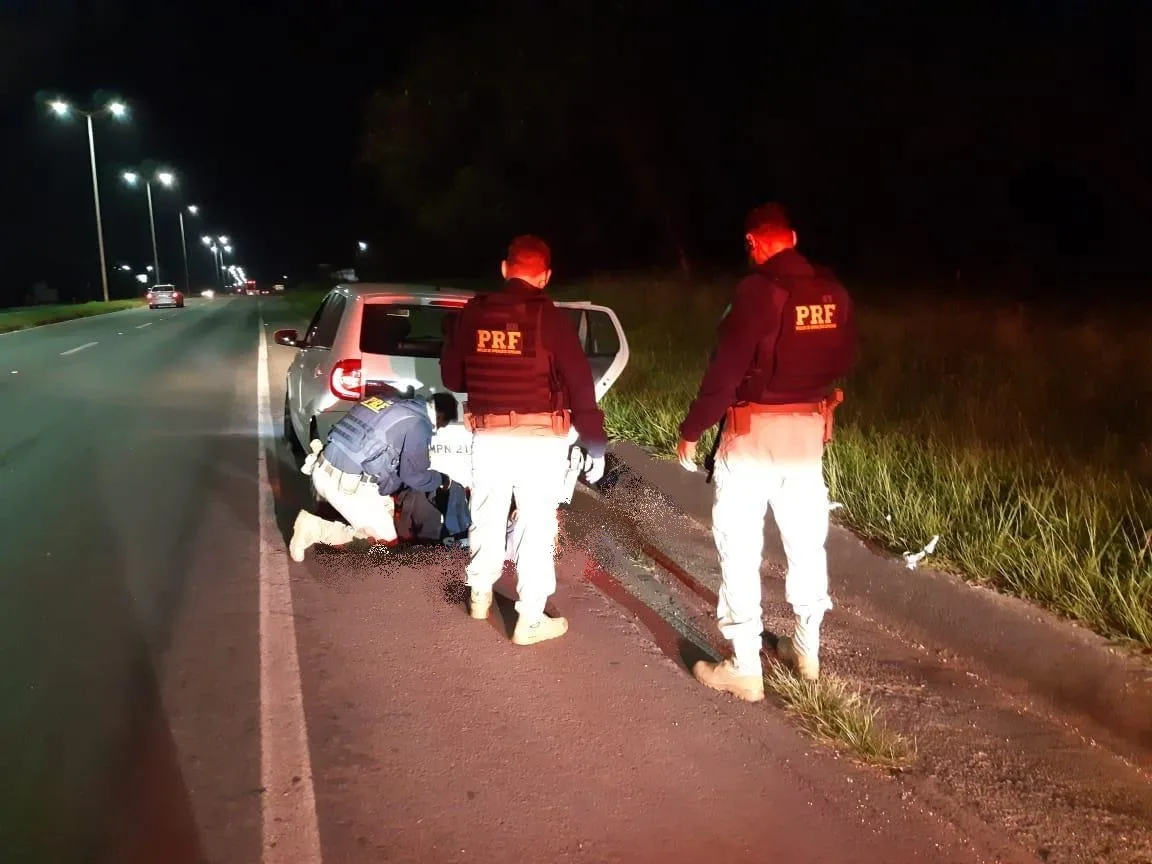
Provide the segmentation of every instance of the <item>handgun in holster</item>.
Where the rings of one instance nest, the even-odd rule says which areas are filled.
[[[718,425],[715,437],[710,451],[704,461],[704,465],[706,473],[705,480],[706,484],[711,484],[713,479],[717,454],[719,449],[727,418],[722,418]]]

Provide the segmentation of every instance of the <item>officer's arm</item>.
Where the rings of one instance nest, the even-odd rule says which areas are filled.
[[[440,486],[444,478],[441,473],[431,468],[429,449],[431,441],[427,426],[422,423],[409,422],[404,433],[398,471],[400,482],[405,486],[418,491],[428,493],[435,492]]]
[[[446,337],[442,350],[440,361],[441,373],[441,381],[448,390],[458,393],[463,393],[467,390],[465,381],[464,366],[464,350],[459,335],[461,331],[461,323],[465,313],[461,311]]]
[[[681,425],[680,436],[684,441],[697,442],[705,430],[716,424],[735,401],[736,390],[750,368],[759,342],[765,334],[778,330],[780,315],[776,295],[778,290],[755,276],[738,284],[731,308],[719,326],[718,343],[694,401]]]
[[[573,424],[579,434],[581,443],[593,457],[604,456],[607,440],[604,428],[604,416],[596,402],[594,380],[589,362],[581,344],[577,330],[570,319],[554,306],[550,311],[548,322],[550,344],[557,374],[567,394]]]

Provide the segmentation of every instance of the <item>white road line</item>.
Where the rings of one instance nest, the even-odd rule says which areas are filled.
[[[67,356],[89,348],[99,344],[99,341],[92,341],[60,353],[60,356]]]
[[[146,327],[151,326],[153,322],[149,322],[139,325],[137,325],[135,329],[142,329]]]
[[[259,607],[262,805],[263,864],[321,864],[321,853],[315,796],[303,699],[287,554],[276,523],[273,495],[269,480],[269,454],[274,452],[277,430],[271,412],[266,338],[261,327],[258,346],[257,399],[260,570],[259,577],[260,598]]]

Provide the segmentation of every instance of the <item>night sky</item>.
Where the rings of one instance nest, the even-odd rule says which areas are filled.
[[[1147,290],[1147,235],[1152,225],[1152,20],[1137,5],[1042,2],[944,4],[917,15],[876,12],[883,4],[748,4],[757,11],[709,11],[720,4],[594,3],[263,3],[0,0],[0,303],[16,304],[36,280],[71,298],[96,299],[100,285],[84,125],[54,120],[36,96],[62,92],[81,102],[103,88],[131,105],[131,123],[97,122],[97,149],[112,295],[137,293],[118,263],[141,269],[151,258],[145,197],[116,180],[120,171],[153,159],[178,172],[180,192],[156,192],[164,281],[181,279],[177,206],[200,204],[205,219],[189,222],[194,279],[208,278],[210,257],[196,239],[205,230],[234,237],[241,262],[261,281],[309,280],[319,265],[353,266],[357,240],[371,242],[372,258],[358,262],[366,275],[388,278],[481,275],[495,267],[509,232],[536,231],[552,241],[562,273],[686,264],[695,272],[741,264],[740,220],[753,203],[776,197],[791,207],[804,247],[858,282],[1031,296]]]

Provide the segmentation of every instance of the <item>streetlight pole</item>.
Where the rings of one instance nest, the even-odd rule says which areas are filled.
[[[190,278],[188,257],[184,218],[184,212],[182,208],[179,214],[179,220],[184,267],[185,283],[185,293],[187,294],[190,290]],[[192,216],[198,215],[199,209],[196,205],[190,205],[186,208]]]
[[[152,180],[156,178],[164,187],[171,187],[175,182],[175,175],[169,171],[157,171],[153,177],[145,177],[145,182],[153,256],[153,270],[156,283],[160,282],[160,270],[158,258],[158,249],[152,195]],[[124,180],[130,185],[135,185],[141,175],[135,171],[127,171],[122,174]]]
[[[102,221],[95,150],[93,122],[91,113],[86,113],[86,120],[95,208],[103,295],[104,302],[109,302],[110,298],[102,226]]]
[[[103,233],[95,149],[93,116],[107,112],[119,120],[127,114],[127,107],[118,100],[111,101],[99,109],[87,111],[76,109],[68,102],[62,99],[55,99],[50,104],[51,110],[59,117],[66,117],[74,110],[83,115],[86,121],[97,230],[103,297],[104,302],[108,302],[110,298]]]
[[[145,182],[146,188],[151,237],[153,252],[155,280],[158,285],[160,282],[160,270],[158,260],[158,252],[151,189],[151,181],[150,179]]]

